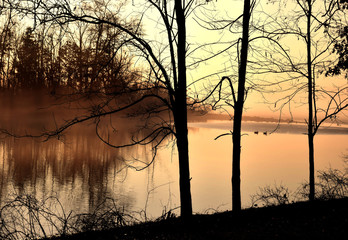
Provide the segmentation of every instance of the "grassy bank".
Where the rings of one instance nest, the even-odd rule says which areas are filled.
[[[209,215],[194,215],[190,223],[184,223],[178,218],[172,218],[165,220],[140,224],[132,226],[122,227],[111,230],[105,231],[86,232],[70,236],[58,237],[53,239],[139,239],[238,239],[236,240],[248,239],[347,239],[348,233],[348,198],[325,201],[317,201],[313,203],[303,202],[286,205],[271,207],[245,209],[238,215],[231,212],[226,212]]]

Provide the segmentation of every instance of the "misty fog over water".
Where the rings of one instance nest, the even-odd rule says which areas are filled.
[[[269,134],[274,133],[282,134],[280,133],[299,134],[307,134],[307,125],[304,123],[286,123],[282,122],[278,123],[275,119],[275,122],[266,122],[248,121],[244,121],[242,125],[242,131],[247,132],[251,132],[261,134],[265,133]],[[348,134],[348,126],[344,124],[345,125],[338,125],[335,123],[325,123],[318,129],[318,134],[341,134],[345,135]],[[210,122],[190,123],[189,126],[203,128],[209,128],[229,130],[232,129],[232,121],[208,121]]]

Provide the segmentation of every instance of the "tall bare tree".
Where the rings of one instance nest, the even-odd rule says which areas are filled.
[[[122,19],[121,15],[122,2],[112,6],[112,2],[96,1],[95,4],[82,2],[71,2],[67,0],[53,0],[47,1],[30,0],[26,1],[9,1],[9,5],[24,13],[33,16],[37,23],[54,22],[61,25],[73,22],[82,22],[92,25],[105,26],[116,29],[125,34],[121,46],[113,50],[115,56],[123,50],[137,57],[142,69],[137,78],[132,84],[127,86],[120,92],[99,92],[98,104],[94,105],[87,115],[76,118],[51,131],[38,135],[47,138],[59,135],[71,126],[93,119],[97,121],[97,130],[103,117],[141,106],[146,106],[140,111],[148,117],[159,116],[156,121],[152,121],[147,118],[146,123],[152,125],[152,130],[144,137],[129,144],[120,146],[112,143],[105,137],[97,131],[98,136],[108,145],[116,147],[123,147],[138,144],[152,143],[156,148],[168,135],[173,134],[176,140],[179,164],[181,216],[188,220],[192,214],[192,207],[189,164],[187,115],[188,107],[187,84],[187,49],[186,22],[189,15],[195,8],[194,1],[176,0],[161,0],[157,1],[147,0],[140,5],[134,6],[128,5],[130,11],[138,11],[139,15],[129,21]],[[157,34],[165,37],[165,43],[161,44],[143,34],[142,29],[142,21],[147,13],[158,17],[157,25],[159,26]],[[114,94],[121,96],[128,96],[127,102],[113,104],[109,97]],[[105,13],[116,14],[114,18],[106,17]],[[243,100],[239,103],[243,108]],[[243,92],[239,98],[243,99]],[[241,66],[241,72],[245,71]],[[153,104],[145,104],[152,101]],[[245,55],[247,51],[243,50]]]
[[[228,136],[232,135],[232,176],[231,180],[232,186],[232,207],[233,211],[238,212],[241,210],[241,169],[240,164],[241,160],[242,138],[242,122],[245,102],[247,97],[248,91],[256,85],[250,81],[247,81],[247,67],[250,60],[249,58],[250,44],[250,24],[252,13],[255,7],[256,1],[244,0],[243,11],[239,16],[234,19],[211,19],[205,27],[209,30],[222,31],[229,31],[236,40],[229,39],[227,48],[222,51],[227,51],[235,47],[236,51],[235,51],[237,63],[236,66],[232,65],[230,71],[233,72],[232,68],[237,67],[237,72],[235,75],[223,76],[219,82],[214,86],[212,90],[207,96],[205,100],[212,96],[213,96],[212,105],[213,109],[229,107],[229,109],[224,109],[229,113],[231,107],[233,110],[233,114],[229,114],[233,120],[233,126],[231,131],[218,136],[214,139],[217,139],[223,136]],[[223,87],[227,81],[227,88]]]
[[[250,0],[244,0],[243,19],[243,23],[242,38],[241,40],[242,44],[240,54],[240,58],[238,74],[238,88],[237,97],[233,96],[236,100],[234,105],[233,128],[232,138],[233,140],[233,148],[232,157],[233,161],[232,168],[232,203],[233,211],[237,212],[241,210],[241,190],[240,188],[241,184],[240,175],[241,147],[241,128],[242,122],[243,110],[246,94],[245,95],[246,89],[245,85],[246,83],[246,72],[248,59],[249,37],[249,30],[250,18],[252,9],[251,5]],[[234,95],[234,92],[230,93]]]
[[[284,13],[284,11],[280,11],[272,16],[268,16],[270,24],[256,29],[260,31],[276,46],[277,50],[272,52],[268,49],[268,57],[269,61],[266,67],[272,66],[268,73],[284,74],[285,76],[282,81],[272,85],[280,86],[278,90],[282,95],[279,100],[275,102],[274,106],[279,106],[280,110],[286,105],[292,103],[296,97],[306,92],[307,117],[306,121],[307,125],[309,172],[309,200],[315,200],[315,175],[314,138],[317,132],[324,122],[328,120],[335,120],[337,115],[348,107],[348,100],[345,94],[347,87],[346,83],[342,86],[335,88],[320,87],[316,78],[322,72],[335,61],[330,52],[335,41],[330,35],[329,26],[343,14],[338,7],[338,2],[334,1],[330,1],[300,0],[294,2],[286,2],[281,4],[288,4],[295,9],[293,14]],[[298,48],[293,45],[289,45],[287,41],[296,41],[296,37],[298,43],[302,44],[305,54],[300,54],[297,52]]]
[[[320,64],[317,62],[320,55],[327,53],[328,50],[332,42],[328,42],[328,46],[324,46],[324,49],[318,52],[318,48],[312,35],[314,33],[323,27],[323,28],[329,25],[331,20],[334,16],[332,15],[335,10],[330,9],[325,12],[320,13],[327,17],[322,20],[319,18],[318,14],[314,13],[313,7],[315,6],[316,1],[312,0],[301,1],[297,0],[297,3],[302,10],[306,18],[306,33],[301,33],[300,36],[304,39],[306,44],[307,72],[304,76],[307,78],[308,106],[308,117],[307,121],[308,129],[307,133],[308,137],[309,161],[309,200],[312,201],[315,199],[315,172],[314,149],[314,137],[322,123],[330,118],[334,118],[340,112],[348,107],[347,97],[340,98],[342,94],[348,87],[343,87],[332,94],[328,91],[323,91],[329,98],[329,102],[327,107],[324,111],[324,115],[321,120],[318,120],[318,114],[320,110],[317,106],[317,95],[318,91],[316,87],[315,76],[314,74],[318,71],[315,66]],[[332,3],[336,5],[333,1]]]

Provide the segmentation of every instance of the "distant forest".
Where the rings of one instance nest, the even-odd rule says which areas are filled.
[[[140,70],[135,68],[131,58],[122,48],[125,44],[124,35],[120,30],[102,24],[98,25],[76,24],[67,28],[55,27],[43,25],[27,27],[18,20],[9,14],[2,16],[0,30],[0,90],[16,92],[25,89],[47,89],[53,96],[59,90],[64,93],[73,93],[78,92],[82,93],[100,91],[104,93],[113,92],[134,86],[138,83]]]

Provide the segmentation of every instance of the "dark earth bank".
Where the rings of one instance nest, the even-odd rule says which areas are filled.
[[[87,240],[91,239],[95,240],[120,239],[227,239],[243,240],[248,239],[290,239],[294,240],[303,239],[348,239],[348,198],[340,199],[326,201],[302,202],[287,205],[259,208],[252,208],[243,210],[238,214],[231,212],[226,212],[209,215],[194,215],[189,223],[184,221],[179,218],[172,218],[165,220],[155,222],[151,222],[118,228],[106,231],[86,232],[70,236],[52,238],[55,239],[82,239]]]

